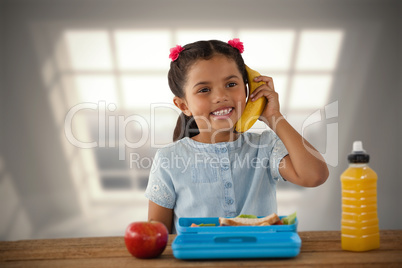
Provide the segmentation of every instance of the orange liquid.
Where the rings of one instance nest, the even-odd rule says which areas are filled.
[[[342,210],[341,233],[342,250],[359,251],[365,251],[379,248],[380,243],[379,234],[379,229],[377,211],[377,174],[365,164],[351,164],[347,170],[341,175],[342,191]]]

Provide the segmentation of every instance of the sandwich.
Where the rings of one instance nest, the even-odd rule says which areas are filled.
[[[241,218],[243,217],[229,218],[219,217],[219,222],[221,226],[260,226],[273,225],[279,221],[280,221],[280,219],[276,213],[274,213],[262,218]]]

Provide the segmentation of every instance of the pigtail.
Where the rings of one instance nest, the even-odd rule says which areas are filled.
[[[176,141],[181,139],[185,137],[190,137],[190,138],[199,134],[199,130],[193,116],[187,116],[183,113],[181,113],[178,118],[175,129],[174,130],[173,137],[173,141]]]

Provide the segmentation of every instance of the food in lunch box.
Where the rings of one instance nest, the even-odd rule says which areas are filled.
[[[192,227],[206,227],[211,226],[215,226],[217,225],[213,223],[209,224],[203,224],[205,223],[197,224],[193,223],[189,226]]]
[[[257,218],[257,216],[253,215],[246,214],[242,214],[236,217],[237,218]]]
[[[286,217],[282,218],[281,221],[284,225],[291,225],[295,223],[296,219],[296,212],[295,212],[291,214]]]
[[[220,217],[219,222],[220,226],[256,226],[279,225],[291,225],[295,224],[296,220],[296,212],[280,219],[276,213],[267,216],[262,218],[258,218],[257,216],[248,214],[242,214],[234,218],[228,218]],[[198,224],[192,223],[189,227],[200,227],[217,226],[213,223],[202,223]]]
[[[276,213],[274,213],[262,218],[246,218],[242,217],[230,218],[219,217],[219,222],[221,226],[261,226],[272,225],[279,221],[280,221],[280,219]]]

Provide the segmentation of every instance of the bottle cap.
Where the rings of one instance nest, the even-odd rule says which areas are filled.
[[[368,163],[369,161],[369,156],[363,148],[362,142],[360,141],[355,141],[353,144],[353,149],[352,153],[348,155],[348,159],[349,163]]]

